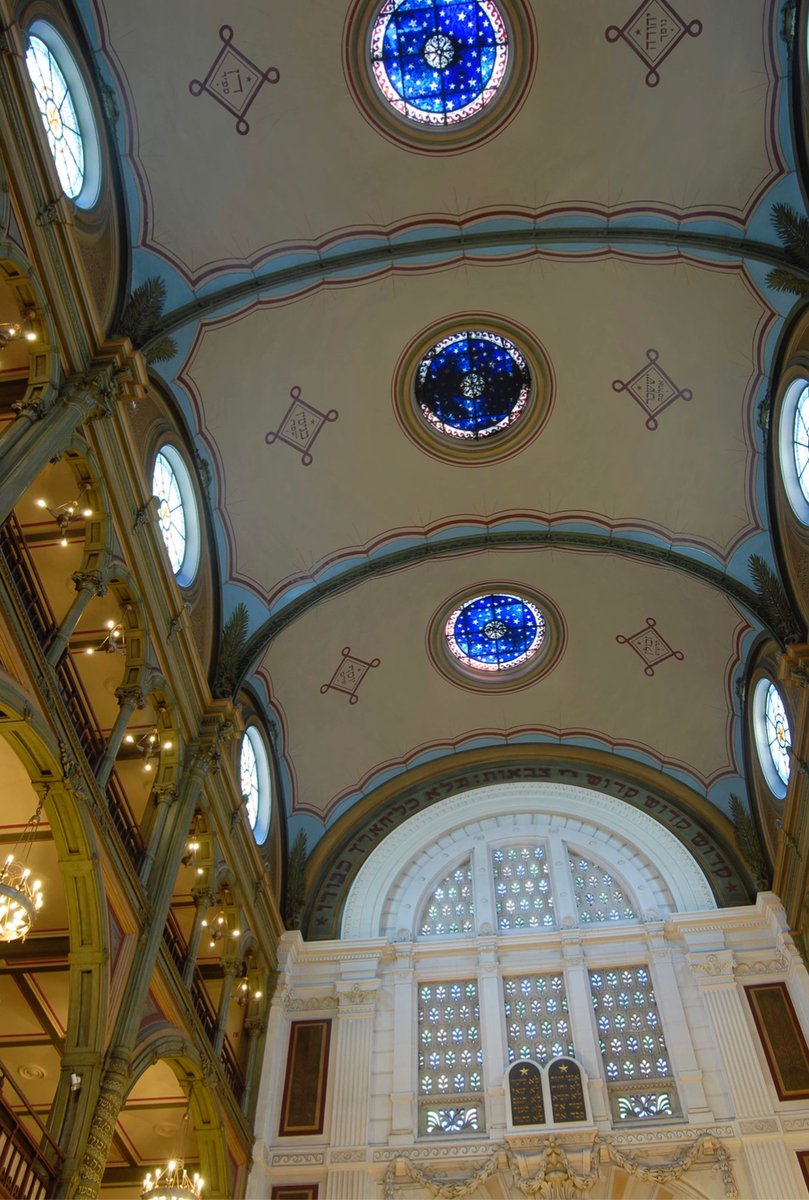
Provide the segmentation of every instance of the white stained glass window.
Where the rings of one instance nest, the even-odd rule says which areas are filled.
[[[773,683],[766,676],[757,682],[753,695],[753,727],[760,765],[768,785],[774,794],[780,799],[785,798],[790,775],[791,755],[791,732],[782,697]]]
[[[478,988],[474,979],[454,982],[422,984],[418,990],[418,1078],[420,1130],[429,1133],[453,1133],[479,1129],[482,1125],[482,1106],[476,1097],[482,1090],[483,1052],[481,1042]]]
[[[171,445],[164,445],[155,457],[152,480],[152,490],[157,499],[158,523],[167,551],[172,570],[181,586],[188,586],[195,577],[199,561],[200,542],[199,523],[194,493],[189,473],[180,453]]]
[[[668,1053],[649,971],[646,966],[590,971],[591,991],[601,1053],[614,1113],[621,1120],[640,1120],[679,1113],[679,1106]]]
[[[497,848],[492,855],[492,865],[498,928],[502,931],[553,928],[555,923],[546,850],[542,843]]]
[[[25,60],[44,130],[60,183],[66,195],[80,207],[88,208],[96,203],[100,189],[100,143],[88,91],[79,68],[66,42],[56,28],[45,21],[35,20],[30,28]]]
[[[63,189],[72,200],[81,192],[84,180],[84,149],[76,111],[70,91],[59,64],[48,46],[39,37],[31,36],[26,56],[26,64],[34,89],[50,148]]]
[[[637,919],[637,915],[624,892],[611,873],[601,865],[568,849],[569,862],[580,923],[584,924]]]
[[[252,725],[247,728],[242,741],[240,756],[240,788],[245,801],[249,823],[257,842],[262,843],[266,838],[268,832],[271,813],[271,777],[269,767],[269,759],[263,738],[256,726]]]
[[[788,721],[781,696],[774,685],[770,684],[766,693],[765,708],[765,716],[768,748],[774,768],[784,785],[788,784],[790,772],[790,759],[791,735]]]
[[[521,1059],[532,1060],[545,1066],[551,1059],[565,1055],[574,1056],[574,1050],[564,978],[561,973],[512,977],[503,980],[504,1001],[509,1063]]]
[[[798,485],[805,501],[809,504],[809,383],[801,389],[795,408],[792,435],[792,449]]]
[[[472,892],[472,875],[470,859],[466,861],[445,876],[433,891],[423,909],[418,926],[418,935],[423,936],[442,936],[447,934],[474,933],[474,906]]]

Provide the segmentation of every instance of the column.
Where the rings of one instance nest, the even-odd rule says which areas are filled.
[[[504,1044],[502,1015],[503,1004],[502,991],[495,939],[480,941],[478,975],[481,1038],[484,1050],[482,1075],[484,1083],[486,1128],[495,1140],[506,1132],[506,1115],[504,1076],[507,1060],[507,1052]]]
[[[365,979],[360,983],[338,982],[336,986],[339,1004],[336,1026],[336,1047],[331,1083],[332,1096],[330,1144],[332,1148],[326,1193],[331,1200],[360,1200],[367,1195],[368,1175],[365,1163],[368,1141],[368,1105],[375,1006],[379,981]],[[342,1159],[345,1163],[356,1162],[361,1149],[363,1166],[335,1166]],[[351,1156],[340,1151],[345,1147],[356,1148]],[[408,1030],[408,1046],[412,1035]]]
[[[131,1058],[128,1048],[118,1046],[112,1049],[109,1053],[102,1077],[99,1092],[81,1165],[81,1175],[72,1191],[72,1195],[87,1200],[94,1200],[98,1195],[117,1119],[129,1084]]]
[[[89,418],[109,412],[109,397],[114,391],[112,368],[107,367],[69,381],[55,399],[49,401],[40,396],[29,402],[22,401],[15,406],[19,415],[0,439],[0,521],[4,521],[23,495],[50,461],[61,454],[69,444],[75,431]]]
[[[655,995],[666,1041],[671,1070],[679,1085],[680,1101],[685,1115],[691,1122],[704,1123],[714,1120],[705,1093],[702,1073],[694,1051],[691,1033],[682,1000],[671,949],[663,943],[663,930],[662,925],[649,933]]]
[[[256,1006],[258,1010],[255,1014],[247,1017],[244,1022],[243,1028],[248,1040],[248,1049],[245,1067],[245,1089],[242,1101],[242,1111],[248,1114],[251,1104],[251,1098],[257,1082],[256,1066],[258,1053],[262,1037],[266,1028],[266,1011],[265,1000]]]
[[[570,1023],[575,1054],[587,1077],[592,1118],[595,1122],[611,1121],[609,1099],[603,1072],[601,1057],[598,1051],[598,1039],[594,1021],[589,975],[579,932],[562,933],[562,947]]]
[[[415,1049],[408,1053],[397,1053],[395,1043],[392,1054],[393,1063],[391,1105],[391,1126],[389,1136],[390,1144],[412,1144],[416,1121],[416,1095],[414,1084],[416,1068]],[[411,1031],[407,1037],[412,1048],[417,1028],[414,1002],[415,992],[413,954],[412,944],[405,943],[393,947],[395,962],[392,974],[393,987],[394,1035],[397,1030]]]
[[[132,715],[136,708],[141,709],[145,707],[146,700],[141,688],[137,686],[123,686],[115,689],[115,693],[119,706],[119,713],[107,742],[106,748],[96,771],[96,777],[100,791],[104,791],[108,782],[119,750]]]
[[[47,660],[51,667],[56,667],[67,647],[71,636],[90,601],[95,596],[102,597],[106,594],[107,586],[105,577],[99,569],[84,572],[78,571],[73,573],[72,578],[77,594],[75,598],[54,635],[46,654]]]
[[[216,1028],[213,1046],[214,1053],[217,1057],[221,1054],[225,1038],[229,1005],[231,1000],[236,978],[241,970],[241,964],[239,960],[231,959],[223,962],[223,983],[218,1006]]]
[[[189,940],[188,951],[183,970],[183,979],[186,987],[190,988],[193,978],[199,951],[199,947],[206,917],[210,907],[215,903],[216,899],[213,891],[206,887],[204,888],[192,888],[192,896],[195,906],[195,916]]]
[[[159,847],[162,840],[168,816],[168,811],[171,805],[177,798],[177,788],[172,783],[154,786],[151,793],[151,798],[156,807],[156,811],[142,865],[140,871],[141,883],[146,884]]]
[[[754,1042],[734,974],[735,963],[732,951],[718,951],[713,953],[695,953],[688,956],[689,965],[702,994],[711,1022],[742,1134],[741,1147],[754,1195],[765,1196],[770,1200],[793,1200],[796,1193],[792,1159],[785,1146],[776,1121],[762,1121],[761,1117],[773,1117],[773,1103],[767,1083],[759,1063],[758,1049]]]

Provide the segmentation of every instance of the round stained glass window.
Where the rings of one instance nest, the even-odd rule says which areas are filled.
[[[198,517],[191,479],[182,457],[172,446],[164,445],[156,455],[153,469],[152,489],[157,501],[158,522],[173,573],[181,586],[187,586],[193,581],[198,567],[200,546]]]
[[[804,377],[800,377],[791,383],[786,392],[781,410],[779,442],[781,472],[786,492],[794,512],[803,524],[809,525],[809,381]]]
[[[505,78],[509,60],[509,41],[503,16],[493,0],[384,0],[371,29],[371,62],[374,78],[383,96],[395,111],[409,120],[426,125],[445,126],[462,122],[479,113],[491,102]]]
[[[441,433],[454,438],[471,439],[484,438],[508,428],[526,408],[531,392],[531,377],[525,357],[511,340],[494,332],[465,330],[449,334],[433,346],[419,363],[414,384],[416,401],[425,419]]]
[[[464,666],[487,672],[509,671],[529,661],[540,650],[545,634],[545,620],[538,607],[520,596],[504,593],[492,593],[468,599],[451,613],[446,625],[446,637],[449,650]]]
[[[31,27],[25,61],[59,180],[66,195],[82,207],[91,207],[98,199],[100,152],[98,138],[88,93],[80,72],[63,38],[53,27],[38,20]]]
[[[791,732],[783,700],[777,688],[768,678],[759,680],[754,693],[754,728],[759,760],[769,787],[779,799],[785,797],[790,775],[791,757]]]
[[[256,727],[251,725],[246,731],[242,741],[240,756],[240,786],[245,802],[249,824],[257,842],[261,843],[266,839],[269,828],[271,805],[271,787],[268,755],[261,735]]]

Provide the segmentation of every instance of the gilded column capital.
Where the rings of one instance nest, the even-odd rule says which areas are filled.
[[[103,572],[97,569],[85,571],[75,571],[71,577],[77,592],[84,590],[102,598],[107,592],[108,588],[107,580]]]
[[[207,887],[191,888],[191,893],[194,903],[197,908],[207,908],[213,906],[216,902],[216,896],[213,890]]]
[[[126,685],[115,688],[115,696],[119,706],[123,708],[126,704],[134,708],[143,709],[146,704],[146,699],[143,691],[141,687],[137,685]]]

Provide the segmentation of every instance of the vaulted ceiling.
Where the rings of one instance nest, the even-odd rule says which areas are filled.
[[[764,446],[757,418],[790,299],[765,286],[774,202],[804,207],[796,180],[778,0],[649,0],[531,0],[537,62],[524,102],[492,137],[464,153],[422,153],[387,138],[359,109],[343,64],[349,0],[315,0],[284,6],[204,0],[88,0],[79,7],[102,74],[116,91],[135,284],[158,274],[168,286],[166,327],[178,340],[176,358],[159,368],[209,465],[225,616],[243,601],[250,615],[252,681],[278,731],[280,782],[292,833],[304,827],[311,845],[361,796],[407,768],[474,746],[534,742],[600,749],[668,773],[726,810],[730,793],[744,794],[741,721],[734,685],[763,626],[743,600],[752,552],[774,561],[767,508]],[[430,455],[404,431],[394,400],[396,365],[421,331],[463,314],[486,315],[528,333],[544,354],[546,415],[536,437],[501,461],[461,464]],[[561,613],[565,638],[555,669],[524,689],[505,694],[460,688],[436,669],[428,642],[431,619],[456,593],[490,582],[508,582],[546,595]],[[269,73],[242,115],[210,74],[225,38],[239,55],[218,68]],[[279,435],[294,403],[310,405],[311,461]],[[651,666],[628,640],[651,622],[669,652]],[[330,684],[347,650],[359,663],[355,700]],[[648,19],[670,23],[666,53],[634,34]]]

